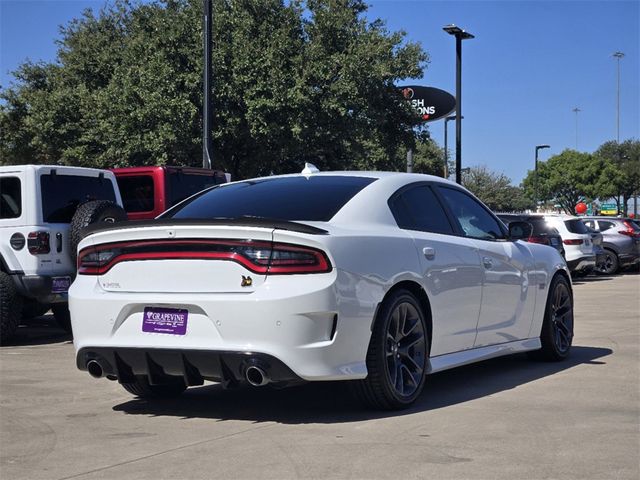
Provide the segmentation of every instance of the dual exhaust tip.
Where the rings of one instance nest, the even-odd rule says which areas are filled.
[[[245,369],[245,377],[247,382],[251,385],[255,387],[265,386],[271,382],[271,380],[263,368],[256,365],[251,365]],[[94,378],[101,378],[106,376],[102,365],[96,360],[90,360],[87,364],[87,372]]]

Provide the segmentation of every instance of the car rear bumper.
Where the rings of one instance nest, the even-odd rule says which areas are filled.
[[[221,382],[225,387],[231,387],[246,382],[247,370],[252,366],[262,369],[269,383],[284,384],[298,383],[303,381],[282,362],[273,356],[248,351],[236,352],[197,350],[98,347],[84,347],[77,353],[76,362],[78,369],[87,371],[90,362],[96,362],[99,366],[99,376],[116,379],[121,383],[133,383],[137,376],[145,376],[151,385],[165,384],[178,377],[182,378],[187,386],[202,385],[205,380]]]
[[[15,274],[12,277],[17,290],[23,296],[28,298],[37,300],[42,303],[59,303],[66,302],[68,298],[67,292],[53,292],[54,278],[63,278],[59,276],[31,275]]]
[[[567,261],[567,265],[572,272],[576,271],[585,272],[591,271],[595,268],[596,264],[596,255],[590,255]]]
[[[137,374],[148,375],[150,371],[147,356],[167,374],[176,375],[180,370],[180,356],[167,352],[183,352],[189,364],[194,365],[202,378],[222,380],[237,378],[243,368],[235,358],[245,358],[248,354],[265,359],[266,364],[281,363],[291,370],[294,379],[315,380],[357,379],[366,377],[366,355],[376,303],[352,302],[337,292],[336,274],[304,275],[272,278],[261,287],[250,293],[147,293],[105,292],[94,277],[79,275],[70,290],[70,309],[78,367],[85,370],[91,355],[102,356],[110,366],[109,374],[118,377],[116,354]],[[144,332],[144,310],[149,307],[163,309],[182,309],[188,311],[185,330],[181,333]],[[230,365],[232,375],[225,377],[217,365]],[[278,381],[291,381],[288,373]]]

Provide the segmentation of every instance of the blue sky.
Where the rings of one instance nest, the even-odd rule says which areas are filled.
[[[463,43],[463,166],[485,165],[510,177],[517,184],[533,166],[535,144],[550,144],[552,149],[540,151],[541,161],[567,148],[576,148],[576,114],[571,110],[578,106],[578,150],[592,152],[603,142],[616,138],[616,61],[610,54],[619,50],[627,55],[621,60],[620,140],[640,137],[640,1],[579,1],[567,0],[545,1],[530,0],[526,1],[423,1],[370,0],[369,18],[383,18],[391,30],[405,30],[408,40],[420,42],[431,58],[423,79],[415,83],[441,88],[455,93],[455,41],[441,29],[445,24],[454,23],[474,34],[476,38]],[[59,37],[59,26],[78,16],[87,7],[98,9],[105,3],[101,0],[0,0],[0,85],[6,86],[12,81],[9,72],[26,59],[53,61],[56,55],[55,39]],[[430,127],[433,136],[441,145],[443,140],[443,121],[436,121]],[[450,144],[454,143],[454,128],[450,129]]]

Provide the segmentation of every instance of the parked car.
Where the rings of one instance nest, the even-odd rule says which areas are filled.
[[[530,237],[530,224],[514,222],[507,228],[491,211],[465,189],[442,178],[416,174],[369,172],[327,172],[268,177],[219,185],[178,204],[156,220],[90,227],[79,248],[78,275],[69,292],[77,367],[94,376],[117,380],[128,392],[141,397],[179,395],[189,386],[212,380],[229,387],[241,384],[282,386],[305,381],[350,380],[357,395],[372,407],[387,409],[409,407],[421,393],[427,374],[501,355],[529,351],[551,360],[562,360],[569,354],[573,335],[573,297],[569,272],[559,252],[549,247],[519,240]]]
[[[497,215],[507,226],[514,221],[531,223],[532,229],[531,236],[523,240],[530,242],[552,246],[565,258],[565,252],[562,239],[557,229],[546,222],[543,215],[535,214],[517,214],[499,213]]]
[[[577,275],[586,275],[595,269],[596,263],[596,256],[590,235],[580,218],[568,215],[560,214],[546,214],[544,217],[546,222],[558,230],[563,240],[566,261],[571,273]]]
[[[113,168],[123,200],[124,207],[128,214],[129,219],[134,220],[152,219],[156,217],[167,209],[201,190],[230,181],[230,176],[221,171],[200,168],[164,166],[146,166],[142,167]]]
[[[33,165],[0,166],[0,341],[4,342],[14,336],[21,320],[43,315],[50,308],[61,327],[70,330],[70,319],[67,304],[67,291],[75,275],[75,250],[79,241],[81,229],[93,222],[122,220],[126,217],[113,173],[103,170],[73,167]]]
[[[631,219],[614,217],[594,217],[583,217],[582,220],[585,225],[601,233],[603,237],[603,246],[606,256],[604,262],[600,267],[601,273],[612,274],[616,273],[622,268],[640,265],[640,228]]]

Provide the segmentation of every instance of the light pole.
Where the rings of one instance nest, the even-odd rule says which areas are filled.
[[[617,51],[611,55],[617,60],[617,143],[621,142],[620,141],[620,59],[625,56],[623,52]]]
[[[444,129],[444,179],[448,179],[449,175],[448,166],[448,122],[457,118],[456,114],[445,118]],[[461,120],[465,118],[462,115]]]
[[[211,35],[212,23],[212,4],[213,0],[204,0],[203,29],[204,70],[203,73],[203,151],[203,168],[212,169],[211,153],[212,149],[211,134],[211,120],[212,116],[211,109],[211,90],[212,70],[211,55],[212,39]]]
[[[550,145],[537,145],[535,148],[535,174],[534,197],[534,202],[536,206],[536,211],[537,213],[538,197],[538,153],[540,149],[543,149],[550,148]]]
[[[461,136],[462,104],[461,79],[462,61],[462,40],[471,39],[476,38],[471,33],[467,32],[453,24],[443,27],[443,30],[456,38],[456,124],[456,183],[461,184]]]
[[[578,150],[578,114],[581,110],[580,108],[576,106],[572,110],[575,114],[575,138],[576,150]]]

